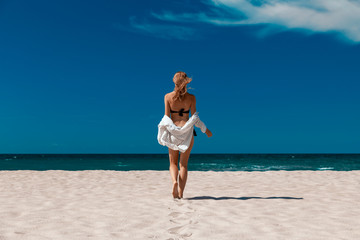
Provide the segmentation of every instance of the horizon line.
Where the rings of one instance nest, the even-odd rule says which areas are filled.
[[[0,153],[0,155],[168,155],[168,153]],[[294,154],[294,155],[305,154],[319,154],[317,155],[324,154],[349,154],[356,155],[360,154],[360,152],[356,153],[346,153],[342,152],[334,153],[325,153],[327,152],[321,153],[313,153],[309,152],[303,153],[294,153],[288,152],[290,153],[191,153],[191,155],[199,154],[206,155],[218,155],[233,154],[254,155],[258,155],[281,154],[285,155],[285,154],[289,155]]]

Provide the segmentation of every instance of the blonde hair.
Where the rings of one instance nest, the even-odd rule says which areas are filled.
[[[175,94],[173,97],[173,101],[178,101],[176,100],[182,101],[187,91],[187,89],[186,87],[188,83],[192,81],[192,79],[188,77],[186,73],[181,71],[180,71],[176,73],[173,78],[173,82],[175,83],[175,87],[174,90]]]

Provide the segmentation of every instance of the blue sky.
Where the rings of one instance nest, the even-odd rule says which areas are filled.
[[[184,71],[194,80],[189,84],[190,90],[197,98],[197,108],[201,118],[213,133],[213,137],[209,139],[199,130],[192,153],[359,153],[360,139],[359,83],[360,29],[360,2],[347,0],[331,1],[320,0],[288,1],[232,1],[228,0],[208,1],[36,1],[0,1],[0,122],[0,153],[167,153],[167,148],[159,145],[156,139],[157,127],[164,113],[163,95],[173,90],[172,76],[178,71]]]

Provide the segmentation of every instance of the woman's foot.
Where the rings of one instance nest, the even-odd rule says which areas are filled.
[[[173,198],[179,198],[178,188],[178,184],[179,183],[175,182],[173,184],[173,190],[172,195],[173,193]]]
[[[181,190],[179,190],[179,192],[178,196],[180,199],[183,198],[183,194]]]

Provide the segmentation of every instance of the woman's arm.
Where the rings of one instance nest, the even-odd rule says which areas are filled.
[[[170,107],[169,103],[167,99],[167,93],[164,98],[165,108],[165,116],[166,114],[169,118],[170,116]]]
[[[205,132],[208,137],[211,137],[212,136],[212,132],[207,128],[206,132]]]
[[[193,94],[193,99],[191,105],[191,114],[193,115],[196,111],[196,99],[194,95]],[[206,133],[207,136],[210,137],[212,136],[212,132],[207,128],[205,133]]]
[[[194,95],[192,95],[192,99],[190,108],[191,110],[191,115],[193,115],[196,111],[196,99]]]

